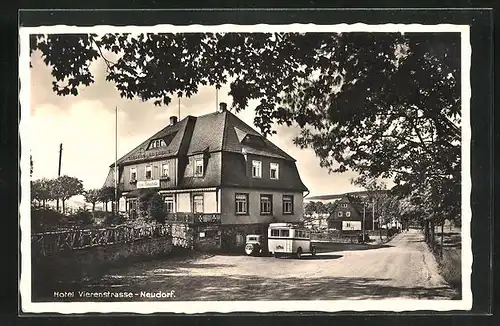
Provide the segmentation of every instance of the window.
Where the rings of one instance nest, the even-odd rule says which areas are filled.
[[[272,229],[271,232],[271,236],[273,236],[278,237],[279,235],[279,230],[277,229]]]
[[[174,195],[166,195],[164,199],[164,200],[166,207],[166,211],[167,213],[171,213],[175,212],[175,204]]]
[[[152,179],[152,167],[153,166],[149,165],[145,167],[145,171],[146,173],[145,172],[146,179]]]
[[[291,195],[283,195],[283,214],[293,214],[293,196]]]
[[[162,177],[168,177],[169,175],[169,165],[167,164],[162,164]]]
[[[288,229],[280,229],[279,232],[280,230],[279,236],[282,237],[289,237],[289,233],[290,233]]]
[[[248,214],[248,194],[236,194],[235,200],[236,210],[236,214],[240,214],[245,215],[243,214]]]
[[[339,217],[342,217],[343,216],[343,212],[341,211],[339,211],[338,214]]]
[[[272,204],[273,198],[272,200],[272,195],[261,195],[260,199],[260,203],[261,215],[265,215],[272,214]]]
[[[347,208],[347,203],[342,203],[341,206],[343,208]]]
[[[270,179],[276,180],[279,179],[279,164],[277,163],[270,163]]]
[[[196,159],[195,162],[195,176],[199,176],[197,177],[203,176],[204,171],[203,170],[203,159]]]
[[[252,177],[255,178],[261,178],[262,176],[262,163],[261,161],[257,161],[253,160],[252,163]]]
[[[202,194],[197,194],[199,195],[193,195],[193,212],[196,213],[203,213],[204,211],[204,205],[203,200],[204,198]]]
[[[346,217],[350,217],[351,216],[351,212],[349,211],[346,212]]]
[[[152,140],[150,144],[149,149],[157,148],[161,147],[166,146],[166,142],[162,139],[155,139],[157,140]]]
[[[303,238],[304,236],[304,231],[300,230],[296,230],[296,237],[299,238]]]
[[[134,167],[133,166],[130,170],[130,180],[133,181],[137,180],[137,169]]]

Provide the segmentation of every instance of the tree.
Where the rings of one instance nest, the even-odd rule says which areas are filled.
[[[98,195],[99,199],[98,201],[103,203],[105,207],[105,211],[108,212],[108,202],[112,202],[115,201],[115,187],[109,186],[105,186],[100,189]]]
[[[75,177],[71,177],[66,175],[63,175],[54,180],[52,191],[53,195],[56,199],[60,199],[62,201],[63,215],[66,211],[65,202],[70,198],[76,195],[79,195],[83,193],[83,182]]]
[[[92,204],[92,212],[96,211],[95,210],[95,204],[100,201],[101,197],[100,196],[100,189],[90,189],[84,192],[85,201]]]
[[[309,201],[304,207],[304,213],[309,216],[316,212],[316,202],[312,201]]]
[[[35,180],[31,182],[31,197],[32,201],[37,201],[38,206],[46,207],[46,202],[52,199],[52,192],[53,180],[42,178],[44,179]]]
[[[80,87],[90,85],[94,80],[89,68],[90,63],[100,57],[106,62],[108,69],[106,80],[114,82],[122,97],[154,101],[156,105],[169,104],[173,95],[190,97],[203,85],[221,86],[229,82],[232,107],[238,112],[246,108],[250,100],[258,100],[254,122],[265,136],[274,132],[273,124],[299,125],[303,131],[293,142],[302,148],[313,147],[321,166],[332,172],[343,172],[349,169],[373,178],[390,178],[408,194],[429,181],[439,183],[437,197],[445,201],[439,211],[457,215],[455,208],[460,198],[461,170],[460,35],[456,33],[350,33],[223,33],[153,34],[57,35],[32,36],[31,51],[40,50],[54,77],[53,90],[60,95],[77,95]],[[120,55],[114,63],[106,57],[106,50]]]

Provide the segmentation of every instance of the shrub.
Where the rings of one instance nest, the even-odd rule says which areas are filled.
[[[150,214],[152,219],[159,223],[164,223],[165,221],[165,204],[162,199],[161,194],[160,196],[157,192],[150,200],[150,208],[149,206]]]
[[[78,224],[86,226],[94,223],[94,218],[92,212],[89,211],[85,209],[80,208],[74,213],[69,218]]]
[[[49,208],[38,208],[32,207],[31,212],[31,226],[33,232],[41,232],[55,228],[65,222],[66,218],[63,214]]]
[[[125,221],[125,217],[119,214],[107,213],[107,214],[104,219],[103,224],[110,226],[112,225],[116,225],[123,224]]]

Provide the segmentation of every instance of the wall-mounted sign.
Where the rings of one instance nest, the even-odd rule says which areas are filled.
[[[342,230],[361,230],[361,221],[342,221]]]
[[[150,180],[140,181],[137,182],[137,188],[153,188],[160,187],[160,180],[158,179],[154,180]]]

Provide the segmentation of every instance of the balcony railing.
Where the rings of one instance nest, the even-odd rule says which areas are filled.
[[[221,220],[221,213],[184,213],[180,212],[178,213],[166,213],[166,222],[175,222],[193,224],[220,224]]]

